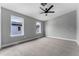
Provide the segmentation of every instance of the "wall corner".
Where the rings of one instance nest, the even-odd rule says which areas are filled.
[[[1,5],[0,7],[0,50],[1,48]]]

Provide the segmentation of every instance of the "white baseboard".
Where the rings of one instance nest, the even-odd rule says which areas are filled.
[[[33,39],[40,38],[38,37],[33,37],[35,38],[31,38],[19,41],[11,43],[1,46],[1,48],[13,45],[23,42],[29,41]]]
[[[23,42],[30,40],[37,38],[38,38],[40,37],[37,37],[33,38],[29,38],[29,39],[16,42],[15,42],[8,44],[2,46],[2,47],[0,48],[5,47],[16,44]],[[59,39],[63,40],[74,41],[79,45],[79,41],[66,38],[56,37],[48,36],[46,37],[53,38]]]
[[[77,40],[69,39],[67,38],[57,37],[48,36],[46,37],[55,38],[63,40],[73,41],[77,42]]]
[[[79,46],[79,41],[78,40],[76,41]]]
[[[46,37],[53,38],[59,39],[63,40],[74,41],[78,44],[76,45],[79,45],[79,41],[77,40],[70,39],[66,38],[56,37],[48,36]]]

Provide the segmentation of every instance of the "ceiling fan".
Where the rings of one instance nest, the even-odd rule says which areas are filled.
[[[45,8],[40,7],[40,9],[44,12],[39,13],[41,14],[45,13],[46,17],[48,13],[55,13],[55,11],[50,11],[54,6],[55,5],[51,5],[50,7],[43,9]],[[46,3],[41,3],[42,6],[46,6],[48,4]]]

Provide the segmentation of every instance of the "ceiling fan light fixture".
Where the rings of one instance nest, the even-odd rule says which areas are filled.
[[[42,7],[43,6],[47,5],[47,3],[41,3]]]

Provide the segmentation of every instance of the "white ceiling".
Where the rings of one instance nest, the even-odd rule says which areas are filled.
[[[48,16],[43,15],[45,14],[39,14],[43,11],[41,10],[40,9],[40,5],[41,7],[40,3],[0,3],[0,7],[1,6],[8,9],[15,11],[28,16],[32,17],[37,19],[47,21],[45,20],[53,19],[53,18],[58,16],[69,12],[76,9],[76,8],[78,4],[76,3],[50,3],[54,5],[54,8],[50,9],[55,11],[55,13],[48,14]]]

